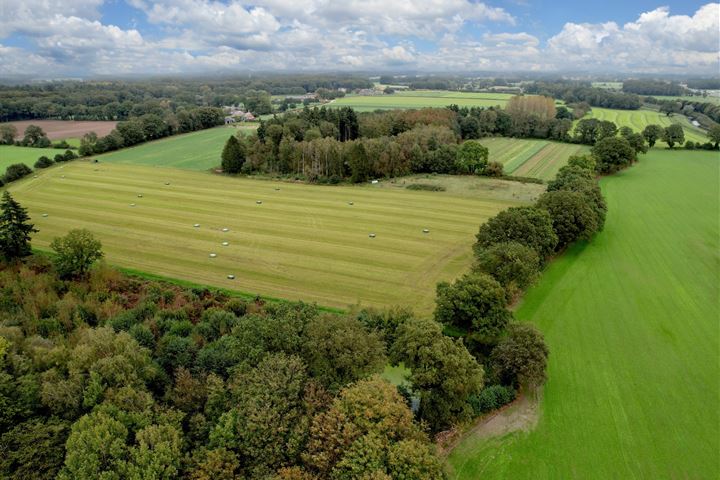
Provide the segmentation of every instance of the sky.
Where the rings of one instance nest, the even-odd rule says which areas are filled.
[[[0,77],[27,76],[45,78],[152,75],[322,71],[467,73],[478,72],[584,72],[600,74],[675,74],[720,76],[720,4],[684,0],[659,3],[649,0],[563,0],[548,2],[525,0],[363,0],[155,0],[0,0]]]

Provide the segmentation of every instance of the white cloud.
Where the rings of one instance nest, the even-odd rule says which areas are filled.
[[[495,28],[514,25],[515,20],[507,11],[470,0],[348,0],[342,3],[330,0],[257,0],[251,3],[237,0],[126,0],[145,14],[147,21],[155,25],[156,31],[149,33],[101,22],[99,9],[104,0],[29,0],[0,3],[0,40],[18,33],[32,42],[32,51],[0,46],[0,73],[39,73],[51,76],[60,74],[171,73],[214,71],[305,70],[365,70],[410,68],[431,71],[522,70],[586,70],[644,72],[677,70],[717,74],[719,65],[720,3],[707,4],[692,15],[673,15],[666,6],[640,14],[635,21],[622,25],[615,23],[568,23],[544,44],[529,31],[487,33],[484,23],[492,23]]]
[[[672,15],[666,6],[641,14],[637,21],[620,26],[613,22],[598,24],[567,23],[559,33],[548,40],[548,49],[555,61],[580,62],[591,68],[594,61],[599,68],[612,68],[639,71],[650,71],[673,70],[696,67],[718,74],[720,41],[720,4],[715,3],[702,6],[692,17],[684,15]]]

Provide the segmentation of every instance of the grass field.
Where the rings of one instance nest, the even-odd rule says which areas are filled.
[[[498,188],[498,181],[478,178],[463,193],[410,191],[403,189],[385,189],[370,185],[328,187],[235,178],[175,169],[77,161],[42,171],[37,179],[29,178],[10,185],[12,193],[28,209],[39,231],[32,242],[35,247],[46,248],[51,240],[73,228],[88,228],[102,240],[109,263],[193,282],[293,300],[314,301],[326,306],[343,307],[359,302],[368,305],[408,305],[426,313],[432,307],[436,281],[453,278],[467,270],[471,261],[471,245],[479,224],[499,211],[535,197],[543,186],[501,182],[506,188]],[[235,280],[226,279],[228,274],[237,275]]]
[[[415,91],[400,91],[390,95],[366,96],[350,95],[335,100],[328,105],[334,107],[349,106],[360,112],[366,111],[398,109],[406,109],[430,107],[442,108],[454,104],[464,107],[478,106],[476,107],[504,106],[512,95],[499,93],[482,93],[427,90],[419,90]]]
[[[601,181],[609,206],[606,228],[588,245],[577,245],[547,268],[539,284],[528,292],[516,315],[519,319],[537,324],[545,335],[551,352],[538,426],[531,433],[517,433],[489,439],[470,436],[449,455],[453,479],[715,479],[720,468],[720,396],[718,279],[720,275],[719,187],[720,159],[715,152],[674,152],[655,150],[643,157],[637,166]]]
[[[502,137],[480,138],[481,143],[489,149],[489,160],[499,162],[504,165],[505,173],[509,175],[532,177],[548,180],[552,179],[560,168],[566,164],[567,160],[571,155],[584,153],[589,151],[588,147],[580,145],[554,142],[543,140],[506,138]]]
[[[720,104],[720,96],[714,95],[709,95],[705,97],[701,96],[652,96],[659,100],[682,100],[696,102],[704,102],[709,103]]]
[[[17,163],[24,163],[32,168],[39,157],[44,155],[52,158],[58,153],[64,152],[64,150],[34,148],[28,147],[22,147],[10,145],[0,145],[0,176],[4,173],[7,166]]]
[[[97,157],[102,162],[151,166],[160,166],[203,171],[220,166],[221,161],[220,156],[225,143],[229,137],[236,133],[236,127],[218,127],[187,134],[178,135],[105,154]]]
[[[618,127],[627,126],[640,133],[648,124],[655,124],[666,127],[674,123],[679,123],[683,127],[686,141],[688,140],[704,143],[709,141],[704,131],[691,125],[685,116],[681,115],[674,115],[670,117],[653,110],[642,109],[636,110],[622,110],[593,107],[589,116],[601,120],[608,120],[614,122]],[[662,146],[666,146],[664,142],[659,141],[657,145]]]

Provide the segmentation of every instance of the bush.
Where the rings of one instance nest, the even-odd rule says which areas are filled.
[[[101,242],[95,239],[89,231],[82,229],[71,230],[65,237],[58,237],[53,240],[50,246],[57,254],[54,260],[55,266],[59,276],[64,278],[75,277],[83,277],[95,261],[100,259],[103,255],[101,249]]]
[[[536,251],[528,246],[515,242],[507,242],[492,245],[478,252],[476,270],[489,274],[505,287],[511,297],[517,293],[531,285],[540,272],[540,260]]]
[[[13,164],[7,167],[5,174],[3,178],[4,183],[9,183],[15,181],[24,177],[31,174],[32,170],[28,166],[23,163],[16,163],[18,164]]]
[[[599,173],[608,174],[613,173],[628,166],[636,160],[636,152],[629,142],[625,138],[619,137],[607,137],[598,141],[592,148],[592,153],[598,163],[596,168]]]
[[[40,156],[33,166],[36,168],[40,168],[40,169],[49,167],[50,166],[55,162],[46,156]],[[56,159],[58,156],[62,156],[60,155],[56,155]]]
[[[470,397],[469,402],[473,409],[475,415],[480,415],[497,409],[513,401],[516,396],[516,392],[511,386],[497,385],[491,385],[486,387],[479,394]]]
[[[66,140],[62,140],[59,142],[55,142],[57,143],[52,144],[52,148],[59,149],[68,149],[72,146],[65,141]]]
[[[79,158],[77,154],[71,150],[66,150],[64,154],[64,161],[68,161],[73,160]]]
[[[690,150],[694,150],[696,147],[695,142],[689,140],[684,144],[685,149]]]
[[[504,174],[504,168],[502,163],[496,162],[489,162],[483,171],[483,175],[491,177],[502,177]]]
[[[552,220],[547,211],[533,207],[512,207],[503,211],[480,226],[474,251],[479,252],[493,244],[514,241],[525,245],[537,251],[542,261],[551,254],[552,254],[558,241],[557,237],[552,227]]]
[[[435,191],[433,192],[442,191],[446,191],[446,187],[438,185],[418,184],[411,184],[405,187],[409,190],[424,191]]]
[[[595,171],[596,167],[596,162],[594,158],[590,155],[573,155],[568,158],[567,165],[579,167],[591,171]]]

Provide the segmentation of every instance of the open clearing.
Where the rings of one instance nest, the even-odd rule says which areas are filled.
[[[360,112],[377,110],[404,109],[431,107],[442,108],[454,104],[464,107],[477,107],[504,106],[513,95],[498,93],[481,93],[432,90],[418,90],[416,91],[403,91],[388,95],[365,96],[351,95],[332,101],[328,106],[337,107],[343,107],[348,106]]]
[[[369,185],[329,187],[234,178],[174,169],[76,161],[42,171],[37,179],[28,178],[11,185],[11,191],[28,210],[40,232],[33,238],[34,247],[47,248],[51,240],[73,228],[86,228],[98,235],[110,263],[159,275],[246,292],[294,300],[315,301],[322,305],[344,307],[359,302],[371,306],[405,305],[426,313],[432,308],[436,281],[452,279],[467,270],[471,261],[471,246],[479,225],[489,217],[510,206],[523,203],[511,194],[517,191],[520,198],[534,198],[543,186],[508,182],[506,189],[490,188],[469,189],[461,194],[385,189]],[[486,179],[476,178],[476,185],[481,185]]]
[[[238,128],[222,126],[181,135],[177,135],[108,153],[97,157],[101,162],[168,167],[203,171],[220,166],[222,150],[227,139],[238,131]],[[249,127],[240,127],[241,130]]]
[[[479,139],[480,143],[489,149],[489,160],[502,163],[506,174],[510,175],[539,178],[545,180],[552,179],[560,168],[566,164],[568,158],[573,155],[589,152],[589,148],[581,145],[530,139],[518,139],[499,137],[493,137]]]
[[[4,173],[7,166],[17,163],[24,163],[32,168],[34,164],[40,156],[46,156],[52,159],[56,154],[66,152],[62,149],[22,147],[10,145],[0,145],[0,176]]]
[[[533,478],[538,479],[574,478],[579,479],[642,478],[715,479],[720,468],[720,386],[718,309],[720,265],[719,189],[720,159],[717,152],[674,152],[654,149],[632,168],[601,181],[609,206],[606,229],[589,244],[577,245],[549,266],[538,285],[529,291],[516,315],[519,319],[537,324],[544,331],[551,353],[538,426],[533,431],[489,438],[471,435],[449,456],[449,467],[455,479]]]
[[[18,139],[21,139],[26,128],[30,125],[35,125],[41,127],[50,140],[76,139],[90,132],[94,132],[99,136],[104,136],[110,133],[116,127],[117,121],[82,121],[60,120],[27,120],[25,121],[14,121],[9,123],[15,125],[18,131]]]
[[[704,131],[692,125],[685,116],[676,114],[669,117],[657,111],[644,109],[634,110],[627,110],[609,109],[593,107],[588,117],[596,118],[600,120],[608,120],[614,122],[618,127],[627,126],[640,133],[648,124],[656,124],[662,127],[666,127],[674,123],[680,124],[683,128],[685,135],[685,140],[704,143],[708,141],[707,136]],[[658,141],[657,145],[667,146],[664,142]]]

